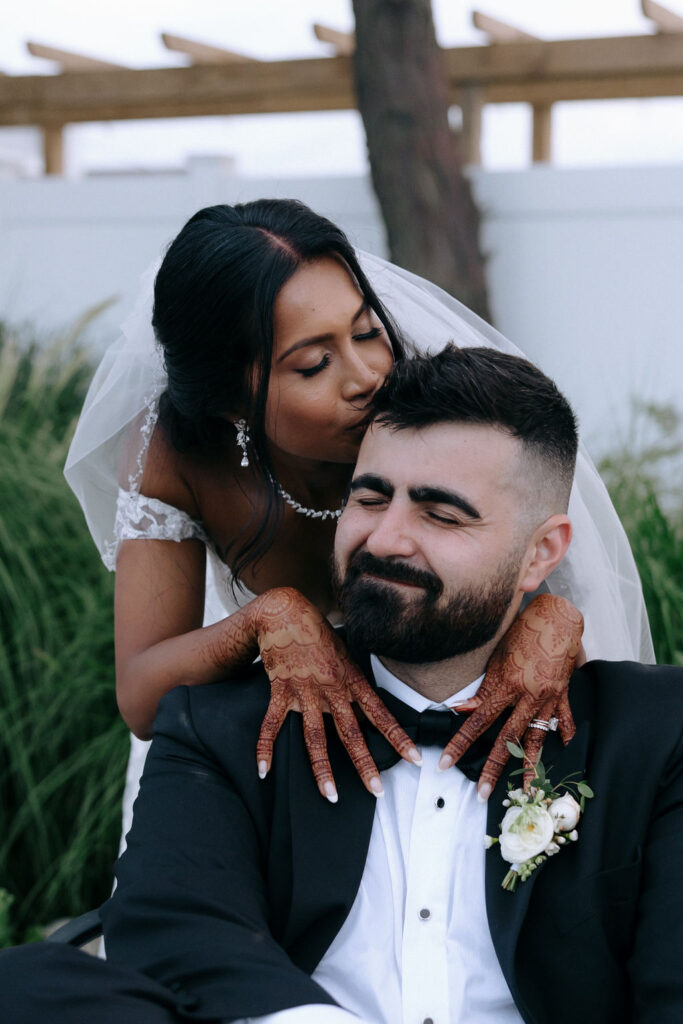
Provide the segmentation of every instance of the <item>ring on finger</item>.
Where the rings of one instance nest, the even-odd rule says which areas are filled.
[[[549,720],[539,719],[535,719],[530,722],[529,728],[535,728],[544,731],[556,731],[558,726],[558,720],[555,716],[551,716]]]

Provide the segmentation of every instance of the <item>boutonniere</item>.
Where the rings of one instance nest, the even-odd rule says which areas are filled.
[[[501,855],[511,866],[502,883],[504,889],[514,892],[518,879],[525,881],[549,857],[559,853],[563,846],[578,839],[577,825],[587,800],[595,795],[585,780],[577,781],[571,777],[581,773],[575,772],[553,786],[539,757],[534,766],[535,774],[528,791],[508,783],[508,794],[502,805],[507,809],[500,826],[500,837],[485,836],[485,845],[488,849],[499,843]],[[508,741],[507,746],[511,755],[523,761],[523,766],[510,774],[522,775],[529,763],[521,744]]]

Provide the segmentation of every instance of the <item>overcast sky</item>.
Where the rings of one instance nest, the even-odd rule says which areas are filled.
[[[314,38],[311,27],[315,20],[347,31],[354,24],[349,0],[99,0],[1,0],[0,70],[13,74],[51,73],[56,66],[28,55],[24,44],[29,39],[138,67],[183,64],[183,56],[166,51],[159,38],[161,30],[187,36],[266,59],[324,55],[329,50]],[[182,166],[191,154],[233,156],[239,173],[247,175],[311,175],[360,172],[366,167],[362,127],[353,111],[336,113],[199,119],[72,126],[67,131],[67,157],[69,173],[110,168]],[[557,104],[554,113],[554,162],[567,166],[622,163],[683,162],[683,99]],[[639,0],[481,0],[476,7],[547,39],[649,33],[653,27],[641,14]],[[490,107],[485,110],[483,149],[485,165],[496,169],[526,166],[530,145],[529,108],[512,105]],[[468,45],[485,40],[471,25],[472,0],[432,0],[437,33],[441,45]],[[40,164],[38,135],[28,129],[0,129],[0,163],[20,162],[37,172]],[[670,0],[667,6],[683,15],[683,0]]]

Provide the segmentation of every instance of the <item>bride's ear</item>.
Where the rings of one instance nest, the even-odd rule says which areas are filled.
[[[519,585],[520,589],[526,592],[534,592],[549,574],[562,560],[570,544],[572,533],[571,522],[566,514],[556,514],[549,517],[535,530],[528,547],[525,559],[525,569]]]

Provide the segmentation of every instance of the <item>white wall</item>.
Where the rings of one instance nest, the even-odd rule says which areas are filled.
[[[489,258],[489,282],[496,325],[555,378],[577,407],[585,439],[601,450],[627,429],[629,395],[680,405],[683,376],[683,288],[679,283],[683,261],[683,166],[663,168],[567,170],[537,168],[521,172],[474,172],[474,185],[483,214],[483,244]],[[288,179],[239,179],[218,159],[194,159],[187,174],[120,176],[71,181],[55,179],[0,182],[0,318],[13,324],[29,323],[46,336],[69,326],[86,308],[112,296],[116,300],[89,331],[93,342],[101,347],[113,338],[136,293],[138,277],[195,210],[211,203],[244,201],[266,195],[298,197],[343,226],[357,246],[385,255],[383,234],[369,182],[360,178]]]
[[[571,170],[539,168],[519,173],[477,174],[475,190],[484,213],[483,244],[489,255],[488,271],[496,325],[559,382],[577,408],[585,439],[600,448],[610,445],[615,436],[624,436],[629,419],[629,398],[632,394],[647,402],[671,403],[683,409],[683,167]]]

